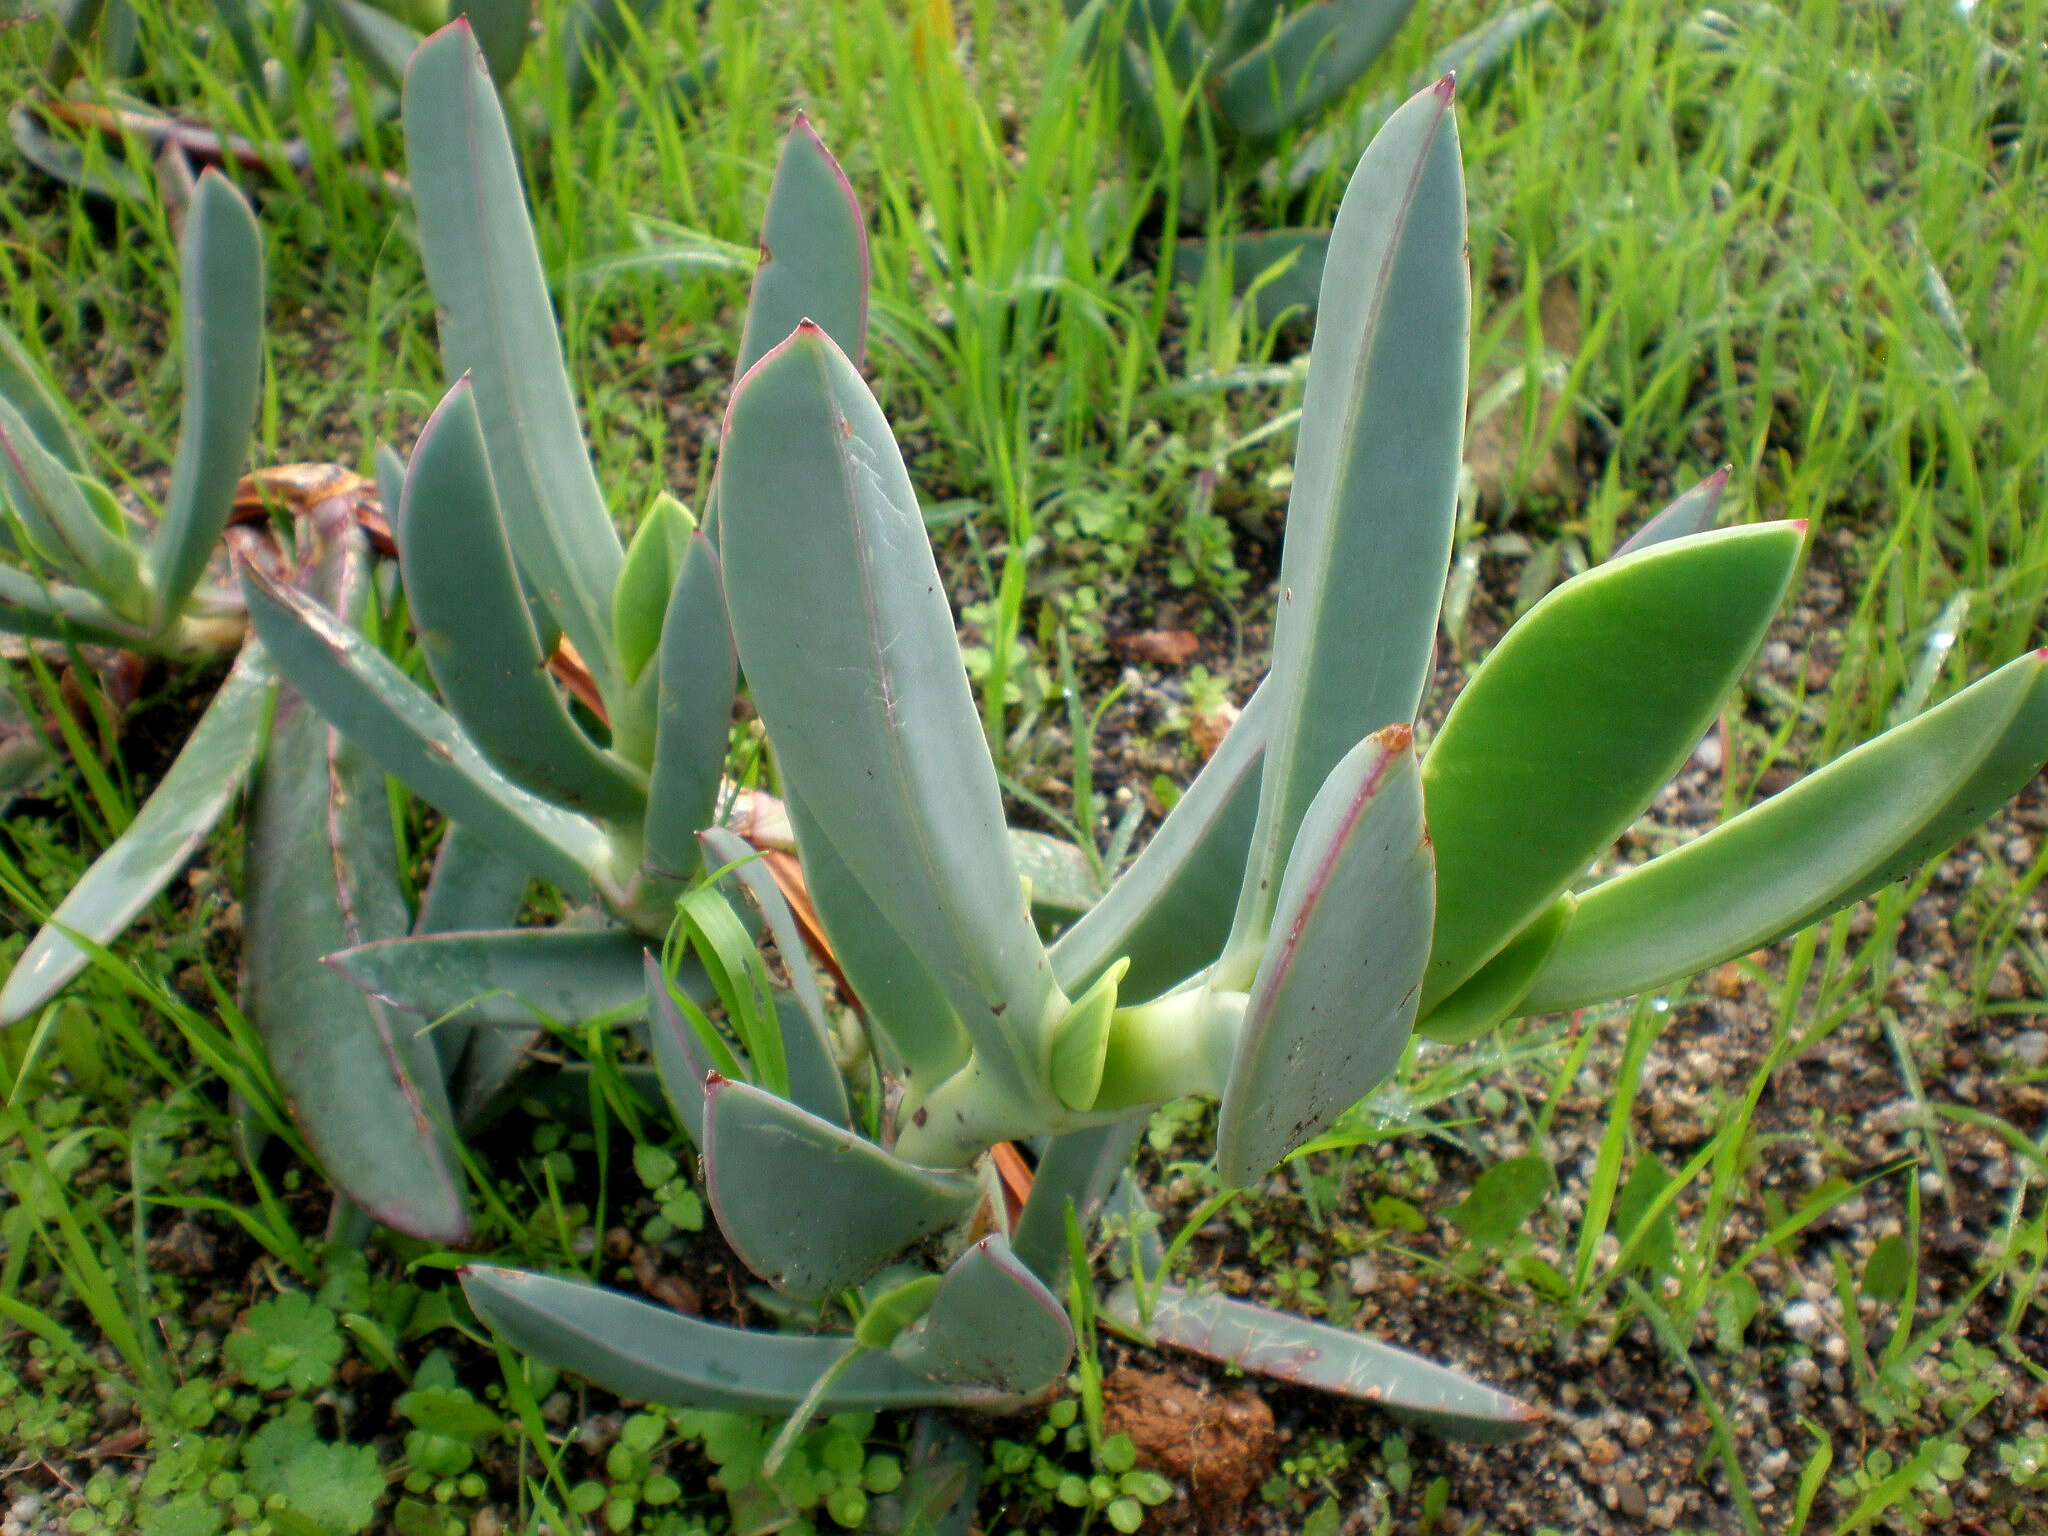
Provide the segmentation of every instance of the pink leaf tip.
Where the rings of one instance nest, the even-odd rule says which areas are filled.
[[[1432,88],[1443,102],[1449,103],[1453,98],[1455,93],[1456,75],[1455,71],[1450,71],[1440,78]]]

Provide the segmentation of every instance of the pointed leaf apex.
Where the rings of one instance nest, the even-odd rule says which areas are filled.
[[[1433,88],[1440,99],[1446,103],[1452,102],[1455,94],[1456,80],[1456,72],[1452,71],[1447,73],[1436,82]]]
[[[1803,518],[1789,520],[1789,526],[1794,529],[1803,537],[1808,529],[1808,520]]]
[[[730,1080],[715,1070],[706,1072],[705,1085],[705,1092],[708,1099],[720,1091],[731,1086]]]
[[[1377,733],[1386,751],[1392,755],[1409,750],[1413,743],[1413,727],[1405,723],[1396,723],[1383,728]]]

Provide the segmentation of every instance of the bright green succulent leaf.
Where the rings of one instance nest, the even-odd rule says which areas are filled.
[[[492,79],[502,91],[515,77],[526,50],[531,33],[533,0],[459,0],[459,13],[465,15],[474,30],[477,45],[485,60]]]
[[[381,773],[288,688],[282,692],[250,814],[244,941],[247,1011],[304,1140],[336,1187],[375,1219],[427,1241],[459,1245],[469,1236],[460,1169],[452,1144],[452,1115],[435,1047],[413,1020],[395,1018],[320,962],[326,954],[408,929]],[[357,562],[338,552],[331,585],[342,611],[354,611]]]
[[[1010,854],[999,791],[962,661],[951,614],[909,479],[885,419],[856,370],[824,332],[807,324],[748,373],[729,410],[720,470],[726,588],[741,663],[787,782],[864,889],[930,969],[980,1049],[985,1069],[1022,1092],[1037,1081],[1039,1034],[1062,1008]]]
[[[591,873],[606,859],[605,836],[590,822],[525,792],[488,764],[456,722],[381,652],[303,593],[280,587],[252,567],[244,567],[244,589],[252,624],[282,673],[384,768],[445,815],[470,824],[537,874],[574,894],[589,890]]]
[[[1714,526],[1730,472],[1725,467],[1678,496],[1613,551],[1613,557],[1618,557],[1659,544],[1705,532]]]
[[[1086,987],[1116,957],[1128,958],[1130,967],[1119,990],[1124,1002],[1143,1002],[1162,994],[1211,964],[1223,948],[1253,833],[1272,694],[1261,687],[1136,860],[1050,950],[1055,976],[1064,990]]]
[[[135,646],[146,637],[92,594],[70,586],[45,582],[27,572],[0,564],[0,630],[40,638],[100,643],[120,647]]]
[[[58,572],[88,590],[117,615],[146,620],[146,591],[139,554],[121,533],[108,527],[63,462],[44,447],[23,417],[5,400],[0,398],[0,506],[12,511],[32,550]]]
[[[1015,1253],[1046,1285],[1057,1288],[1069,1258],[1067,1227],[1069,1210],[1081,1232],[1090,1232],[1110,1192],[1128,1167],[1137,1142],[1150,1118],[1150,1108],[1117,1120],[1048,1138],[1040,1148],[1029,1195],[1010,1239]]]
[[[866,893],[833,844],[795,795],[785,794],[785,807],[796,834],[808,892],[828,935],[841,973],[847,978],[870,1031],[891,1067],[915,1091],[923,1091],[955,1073],[967,1059],[970,1042],[933,972]]]
[[[409,467],[395,532],[405,587],[426,663],[455,717],[484,756],[512,782],[546,800],[605,820],[638,823],[645,812],[646,792],[637,775],[614,755],[596,746],[576,723],[551,678],[523,598],[497,501],[474,389],[465,381],[451,388],[421,433]]]
[[[420,33],[401,19],[364,0],[314,0],[320,16],[381,83],[397,91],[402,85],[407,62],[422,40]]]
[[[1362,157],[1337,212],[1321,295],[1288,513],[1269,688],[1276,692],[1254,841],[1224,966],[1242,972],[1263,947],[1281,870],[1307,806],[1336,764],[1363,737],[1386,726],[1412,723],[1432,666],[1437,616],[1449,561],[1461,457],[1469,315],[1463,187],[1448,89],[1432,88],[1396,111]]]
[[[718,556],[708,538],[697,532],[691,536],[667,605],[658,662],[655,733],[642,863],[651,876],[669,880],[687,879],[698,867],[696,835],[713,821],[730,732],[738,672]]]
[[[613,634],[626,681],[634,682],[658,648],[676,578],[696,527],[695,519],[681,502],[665,491],[655,497],[629,545],[612,603]]]
[[[790,1295],[809,1299],[860,1283],[909,1246],[962,1219],[980,1194],[971,1175],[915,1167],[864,1139],[750,1085],[713,1076],[707,1084],[703,1143],[707,1189],[718,1224],[737,1255],[756,1273]]]
[[[186,217],[181,249],[182,368],[184,413],[162,517],[148,554],[158,627],[169,626],[199,580],[232,509],[235,488],[247,462],[262,389],[264,285],[262,238],[248,203],[226,178],[211,169],[201,175]]]
[[[593,1019],[631,1016],[644,1000],[642,961],[647,941],[626,930],[549,927],[461,931],[382,939],[327,955],[328,965],[378,1003],[428,1020],[459,1019],[478,1025],[526,1026],[540,1021],[574,1026]]]
[[[89,964],[90,951],[74,941],[74,934],[99,947],[111,943],[184,867],[240,791],[263,744],[275,688],[275,675],[259,647],[251,643],[244,650],[161,782],[122,835],[91,866],[24,951],[0,992],[0,1025],[15,1023],[41,1008]]]
[[[84,472],[87,463],[84,451],[72,429],[73,413],[66,409],[40,369],[11,329],[0,323],[0,400],[12,406],[44,449],[75,473]]]
[[[709,866],[735,865],[734,873],[757,906],[790,975],[792,1007],[781,1010],[786,1016],[781,1033],[792,1101],[833,1124],[851,1124],[852,1117],[843,1078],[835,1058],[830,1021],[809,963],[801,929],[772,873],[746,841],[726,828],[708,828],[700,835]]]
[[[1073,1005],[1054,1031],[1049,1075],[1055,1092],[1070,1109],[1085,1110],[1092,1106],[1101,1083],[1112,1017],[1117,1005],[1118,986],[1129,964],[1121,959],[1113,963]]]
[[[577,650],[607,700],[620,692],[619,670],[612,646],[609,604],[624,559],[584,443],[511,142],[481,54],[467,24],[458,20],[432,35],[413,56],[404,85],[403,120],[422,255],[440,311],[443,355],[450,377],[471,376],[504,522],[517,561]]]
[[[1583,892],[1575,921],[1520,1004],[1522,1013],[1550,1011],[1637,993],[1689,975],[1786,936],[1917,868],[1954,845],[2030,781],[2048,758],[2048,650],[2018,658],[1947,701],[1853,751],[1696,840]]]
[[[1508,632],[1469,680],[1432,745],[1422,775],[1437,866],[1437,929],[1421,1008],[1427,1013],[1472,975],[1602,855],[1651,802],[1690,755],[1755,653],[1789,585],[1803,543],[1803,523],[1774,523],[1717,531],[1660,544],[1594,568],[1554,589]]]
[[[1172,1286],[1162,1287],[1146,1319],[1134,1287],[1126,1282],[1105,1300],[1104,1313],[1142,1334],[1218,1362],[1294,1384],[1358,1399],[1449,1440],[1494,1444],[1527,1436],[1543,1421],[1540,1411],[1442,1366],[1347,1329],[1340,1329],[1215,1295],[1194,1295]]]
[[[890,1352],[923,1375],[945,1383],[979,1388],[1008,1397],[1025,1397],[1054,1385],[1065,1372],[1075,1350],[1072,1326],[1062,1305],[1016,1256],[1001,1236],[988,1236],[973,1244],[949,1267],[923,1318],[896,1338]]]
[[[1416,1022],[1415,1033],[1442,1044],[1459,1044],[1478,1037],[1513,1015],[1541,969],[1564,936],[1576,910],[1576,899],[1567,892],[1555,901],[1471,977]]]
[[[787,137],[774,174],[760,238],[761,252],[747,311],[737,372],[741,377],[807,319],[820,327],[855,364],[863,354],[867,327],[869,264],[865,223],[849,182],[806,118],[799,114]]]
[[[821,1374],[841,1361],[851,1340],[845,1336],[756,1332],[703,1321],[639,1299],[577,1281],[491,1266],[470,1266],[461,1273],[464,1290],[479,1317],[511,1347],[634,1400],[783,1417],[805,1401]],[[927,1405],[995,1408],[1001,1401],[986,1390],[938,1384],[923,1378],[884,1352],[865,1352],[843,1370],[813,1409],[820,1413]]]
[[[1399,1061],[1413,1023],[1428,951],[1434,888],[1429,840],[1423,825],[1423,794],[1409,727],[1398,724],[1363,740],[1336,766],[1304,817],[1280,886],[1271,940],[1256,973],[1218,1123],[1218,1172],[1228,1184],[1248,1185],[1378,1085]]]
[[[855,1326],[855,1338],[865,1349],[886,1349],[905,1329],[924,1315],[945,1277],[937,1275],[925,1275],[896,1286],[874,1299],[862,1313]]]
[[[1278,31],[1219,75],[1211,96],[1218,111],[1239,137],[1255,142],[1273,139],[1313,119],[1343,95],[1388,46],[1414,7],[1414,0],[1319,0],[1296,11]]]
[[[1436,78],[1455,74],[1460,99],[1472,106],[1482,103],[1503,78],[1521,47],[1530,42],[1559,14],[1551,0],[1536,0],[1498,14],[1446,45],[1431,59],[1427,73]]]

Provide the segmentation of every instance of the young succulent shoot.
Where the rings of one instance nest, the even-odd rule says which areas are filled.
[[[1008,1406],[1060,1380],[1072,1342],[1064,1308],[1068,1220],[1090,1224],[1156,1104],[1194,1093],[1220,1099],[1217,1162],[1227,1184],[1258,1180],[1388,1077],[1414,1034],[1463,1038],[1520,1013],[1622,996],[1684,976],[1814,921],[1947,848],[2027,781],[2048,756],[2048,653],[2031,654],[1681,849],[1583,885],[1694,749],[1758,648],[1802,558],[1803,524],[1710,528],[1718,484],[1683,499],[1633,549],[1561,585],[1526,614],[1477,670],[1425,753],[1415,737],[1453,544],[1469,344],[1464,195],[1448,79],[1396,110],[1359,161],[1336,219],[1301,417],[1270,671],[1237,728],[1131,867],[1055,944],[1043,944],[1029,914],[941,583],[902,459],[857,369],[826,329],[806,322],[753,366],[730,403],[720,464],[720,545],[737,650],[779,765],[812,902],[887,1081],[865,1120],[790,1093],[701,1018],[686,1023],[660,975],[650,985],[654,1053],[679,1117],[702,1151],[711,1207],[736,1253],[771,1285],[845,1323],[841,1333],[750,1334],[567,1279],[476,1267],[464,1279],[477,1312],[509,1342],[631,1396],[804,1416],[853,1406]],[[1390,1405],[1445,1433],[1486,1440],[1529,1431],[1535,1411],[1449,1372],[1316,1324],[1167,1290],[1154,1307],[1112,1297],[1113,1316],[1244,1365]],[[997,1175],[1027,1140],[1039,1156],[1020,1210]]]
[[[231,512],[253,439],[262,382],[264,282],[261,235],[246,200],[224,177],[209,172],[198,180],[180,242],[183,413],[168,493],[147,522],[130,513],[107,483],[93,477],[67,410],[16,338],[0,328],[0,509],[5,515],[7,563],[0,563],[0,629],[35,638],[96,644],[185,662],[235,650],[246,625],[238,595],[208,580],[211,559]]]

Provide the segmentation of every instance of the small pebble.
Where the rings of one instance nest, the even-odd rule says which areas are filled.
[[[1809,1300],[1799,1299],[1786,1306],[1780,1315],[1781,1321],[1788,1332],[1803,1342],[1812,1344],[1822,1336],[1826,1328],[1826,1320],[1819,1307]]]
[[[2009,1042],[2012,1055],[2019,1065],[2028,1070],[2037,1070],[2048,1063],[2048,1033],[2040,1030],[2026,1030],[2015,1033]]]

